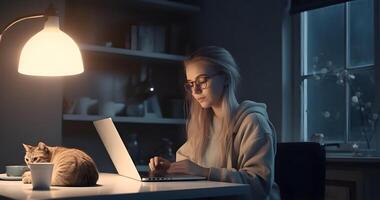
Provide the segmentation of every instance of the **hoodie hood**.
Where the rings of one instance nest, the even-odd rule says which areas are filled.
[[[248,115],[252,113],[261,114],[268,122],[273,130],[274,132],[274,128],[272,124],[270,123],[267,111],[266,110],[266,104],[262,103],[258,103],[253,101],[250,101],[246,100],[248,101],[243,101],[239,106],[236,112],[235,117],[235,124],[233,130],[235,134],[238,130],[242,122],[246,117]]]

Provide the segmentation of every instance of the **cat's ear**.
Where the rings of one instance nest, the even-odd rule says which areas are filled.
[[[31,145],[23,144],[22,144],[26,152],[31,151],[32,147]]]
[[[42,150],[46,150],[47,148],[47,147],[43,142],[39,142],[38,145],[38,149]]]

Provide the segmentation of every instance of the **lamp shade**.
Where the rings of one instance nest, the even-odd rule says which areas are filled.
[[[60,30],[58,17],[54,16],[49,16],[45,24],[44,29],[39,32],[29,39],[22,49],[19,62],[18,72],[22,74],[41,76],[60,76],[73,75],[81,73],[84,71],[82,57],[79,48],[72,38]]]

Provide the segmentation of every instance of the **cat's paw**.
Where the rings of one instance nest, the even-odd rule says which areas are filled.
[[[22,176],[22,181],[24,184],[28,184],[32,183],[31,171],[30,173],[30,171],[26,171]]]

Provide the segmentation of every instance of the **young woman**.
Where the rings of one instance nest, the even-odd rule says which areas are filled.
[[[187,141],[176,153],[176,162],[171,162],[160,157],[151,158],[149,165],[151,171],[157,173],[177,173],[195,175],[207,177],[208,180],[250,184],[252,193],[253,199],[280,199],[279,190],[274,180],[274,163],[276,144],[275,130],[268,118],[265,104],[251,101],[245,101],[239,104],[235,96],[235,90],[239,78],[239,74],[236,63],[228,51],[223,48],[212,46],[199,49],[184,62],[187,80],[185,86],[187,93]]]

